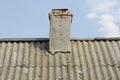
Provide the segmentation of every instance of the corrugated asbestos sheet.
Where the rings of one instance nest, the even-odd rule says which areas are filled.
[[[0,80],[120,80],[120,40],[102,40],[97,39],[99,40],[71,40],[71,53],[57,53],[54,55],[50,54],[48,50],[48,40],[23,40],[5,40],[5,43],[3,39],[0,42]]]

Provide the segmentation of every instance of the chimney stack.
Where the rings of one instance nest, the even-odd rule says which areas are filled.
[[[60,52],[64,53],[69,52],[71,51],[70,46],[70,33],[72,18],[72,13],[67,9],[53,9],[51,13],[49,13],[50,27],[50,33],[49,48],[50,52],[54,54],[58,52]]]

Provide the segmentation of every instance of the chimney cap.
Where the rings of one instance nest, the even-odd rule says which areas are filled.
[[[52,12],[49,13],[49,21],[51,18],[51,16],[69,16],[73,17],[73,15],[71,11],[66,8],[62,9],[52,9]],[[72,20],[71,21],[72,23]]]
[[[71,10],[70,12],[68,9],[52,9],[52,12],[48,14],[50,15],[48,16],[72,16]]]

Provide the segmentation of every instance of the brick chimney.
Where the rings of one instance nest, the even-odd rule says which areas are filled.
[[[64,53],[69,52],[71,51],[70,42],[70,33],[72,18],[72,13],[67,9],[53,9],[51,13],[49,13],[50,27],[50,33],[49,48],[50,52],[54,54],[58,52],[62,52]]]

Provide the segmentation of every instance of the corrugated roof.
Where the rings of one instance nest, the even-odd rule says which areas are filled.
[[[108,38],[110,39],[104,38],[99,38],[97,39],[72,39],[71,42],[71,53],[57,53],[54,55],[50,53],[49,53],[48,49],[49,45],[48,39],[0,39],[0,80],[120,80],[120,39],[118,38]]]

